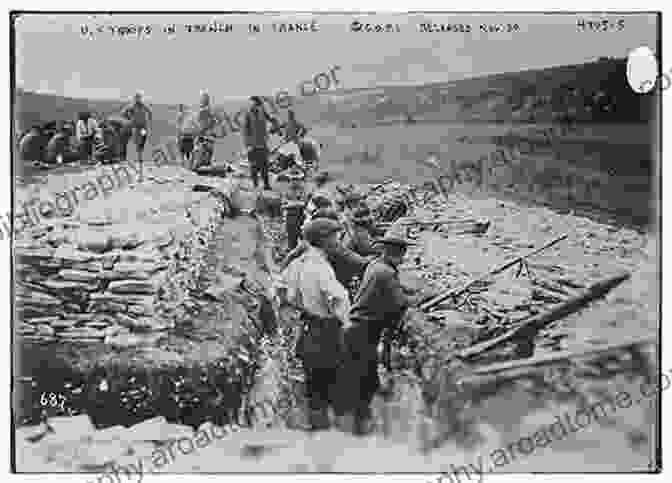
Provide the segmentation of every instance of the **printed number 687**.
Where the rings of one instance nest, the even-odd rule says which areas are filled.
[[[63,395],[52,393],[42,393],[40,397],[40,405],[44,407],[46,406],[63,409],[65,398]]]

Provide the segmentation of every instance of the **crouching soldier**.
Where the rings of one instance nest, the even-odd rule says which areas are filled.
[[[287,301],[300,310],[301,330],[296,349],[297,356],[301,359],[305,372],[305,387],[309,408],[309,424],[313,430],[328,429],[330,424],[328,407],[334,407],[335,401],[336,378],[343,354],[343,329],[348,326],[348,313],[350,306],[347,290],[336,278],[334,271],[327,258],[327,252],[338,244],[338,232],[342,229],[338,222],[328,219],[316,219],[305,226],[303,232],[304,237],[309,246],[303,254],[291,263],[283,273]]]
[[[49,139],[43,133],[39,125],[34,126],[20,138],[18,147],[19,149],[19,155],[21,160],[34,162],[43,161],[45,154],[45,149]]]
[[[400,237],[388,235],[379,241],[382,248],[382,256],[369,264],[365,271],[349,315],[350,325],[345,332],[346,353],[343,366],[339,375],[339,393],[338,410],[343,419],[344,429],[358,435],[366,434],[370,413],[370,406],[374,396],[380,387],[378,372],[378,348],[384,329],[392,329],[399,325],[405,311],[409,306],[417,304],[426,297],[406,295],[399,280],[398,267],[402,262],[408,246],[410,242]]]
[[[77,156],[70,152],[70,135],[64,124],[60,123],[56,134],[50,139],[47,145],[46,151],[45,162],[52,164],[61,164],[65,162],[69,162],[76,158]]]
[[[119,131],[114,122],[104,121],[100,126],[99,132],[96,141],[96,145],[94,155],[96,161],[108,164],[120,159],[121,145],[121,141]]]
[[[86,161],[92,161],[95,132],[98,126],[94,117],[88,112],[79,112],[79,118],[76,125],[76,133],[80,148],[80,152],[81,160]]]

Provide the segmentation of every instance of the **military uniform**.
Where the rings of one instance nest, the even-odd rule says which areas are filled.
[[[399,322],[406,308],[410,305],[410,301],[403,291],[396,268],[379,259],[369,264],[365,272],[350,313],[351,326],[345,333],[346,357],[339,380],[339,412],[355,415],[355,422],[360,432],[364,421],[370,416],[370,404],[380,385],[378,374],[378,346],[384,329],[391,328]]]
[[[260,173],[265,190],[270,190],[269,171],[269,166],[268,133],[267,123],[277,124],[276,120],[268,115],[261,105],[252,108],[246,113],[242,132],[245,145],[248,149],[248,160],[250,164],[252,182],[255,187],[258,185],[258,178]]]
[[[144,150],[145,145],[147,138],[148,127],[152,119],[152,112],[143,102],[135,102],[128,105],[122,110],[121,115],[125,118],[130,121],[132,136],[138,150],[140,151]]]
[[[302,361],[305,372],[305,386],[309,409],[309,418],[312,429],[325,429],[329,427],[328,406],[335,408],[338,370],[342,362],[343,347],[342,342],[342,325],[347,319],[350,305],[346,289],[337,280],[334,271],[323,250],[311,244],[301,256],[288,265],[282,276],[286,288],[286,300],[301,311],[301,331],[296,350],[297,355]],[[338,231],[338,224],[332,220],[319,219],[306,228],[306,238],[313,243],[311,236],[317,231],[322,230],[321,236],[328,235],[328,230]]]
[[[349,229],[346,233],[344,244],[347,248],[362,256],[378,255],[381,251],[374,247],[374,241],[370,231],[367,227],[357,223],[351,223]]]

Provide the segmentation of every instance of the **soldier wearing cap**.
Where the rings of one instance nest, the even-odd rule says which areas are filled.
[[[326,253],[338,280],[344,286],[349,287],[353,277],[361,277],[367,265],[374,257],[364,257],[338,243],[338,244],[329,248]],[[299,242],[296,247],[291,250],[280,264],[281,268],[287,267],[292,261],[299,257],[308,249],[309,245],[305,239]],[[338,212],[330,208],[321,208],[312,212],[312,220],[316,220],[322,218],[327,218],[340,223]],[[304,224],[305,228],[310,221]]]
[[[312,429],[326,429],[330,426],[328,408],[334,405],[337,373],[343,356],[342,330],[349,325],[348,315],[350,304],[346,288],[337,280],[333,269],[327,258],[327,253],[339,244],[338,233],[341,229],[340,224],[334,220],[323,218],[311,221],[303,228],[303,235],[309,246],[302,255],[290,263],[282,275],[286,288],[286,300],[300,310],[302,327],[296,350],[298,356],[302,361],[306,376],[305,381],[309,410],[309,421]]]
[[[339,415],[345,416],[347,429],[358,435],[366,434],[366,426],[370,416],[370,405],[374,395],[381,385],[378,376],[378,346],[384,330],[397,326],[407,308],[418,303],[420,299],[406,295],[399,279],[398,267],[402,262],[410,241],[396,235],[387,235],[377,242],[382,248],[382,255],[367,266],[349,315],[351,324],[345,333],[346,356],[342,371],[339,375],[339,394],[338,409]]]

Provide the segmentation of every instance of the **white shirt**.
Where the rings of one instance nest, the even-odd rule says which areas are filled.
[[[321,317],[336,317],[347,324],[350,305],[347,289],[337,280],[334,270],[322,250],[311,246],[305,253],[291,263],[282,274],[283,281],[287,289],[287,298],[289,302],[313,315]]]

